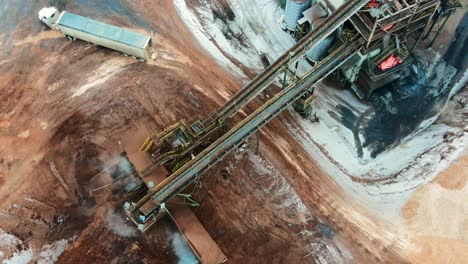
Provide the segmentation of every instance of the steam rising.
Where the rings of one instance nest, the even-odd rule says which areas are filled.
[[[181,234],[177,233],[172,233],[171,236],[171,243],[174,249],[175,254],[178,258],[178,264],[194,264],[199,263],[197,259],[186,242],[183,238]]]
[[[119,163],[118,163],[119,168],[122,172],[127,173],[131,172],[132,168],[132,167],[129,161],[126,159],[122,157],[119,158]]]
[[[107,211],[106,220],[106,226],[114,233],[122,237],[135,237],[137,234],[137,230],[132,226],[128,225],[126,221],[118,214],[115,213],[113,209],[111,209]]]

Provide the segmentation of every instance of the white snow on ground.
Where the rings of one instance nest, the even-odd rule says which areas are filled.
[[[11,247],[13,246],[14,247],[22,242],[15,236],[5,232],[4,231],[0,229],[0,248]]]
[[[454,160],[462,150],[468,139],[461,129],[449,127],[442,124],[435,125],[407,138],[398,147],[383,154],[372,160],[360,160],[357,156],[352,132],[329,116],[326,106],[316,108],[321,123],[311,123],[291,111],[296,124],[287,124],[293,136],[302,143],[309,153],[330,176],[350,195],[384,216],[399,219],[401,208],[412,192],[431,180]],[[289,49],[295,43],[290,35],[282,31],[278,22],[283,12],[274,0],[257,0],[254,5],[250,0],[230,0],[231,7],[236,17],[234,21],[228,21],[226,25],[214,17],[211,11],[212,6],[205,2],[204,6],[192,10],[188,9],[183,0],[174,0],[182,16],[190,30],[199,32],[194,35],[201,42],[210,42],[203,45],[220,64],[230,71],[225,61],[234,58],[239,62],[257,72],[263,69],[260,63],[260,55],[265,52],[272,62]],[[350,92],[344,92],[339,96],[359,112],[364,112],[367,107],[354,98]],[[227,39],[223,33],[227,31],[227,27],[236,34],[241,36],[248,45],[243,45],[234,38]],[[377,184],[368,184],[353,181],[350,176],[367,179],[377,179],[382,180]],[[460,137],[450,143],[443,142],[443,135],[448,132],[452,132]],[[319,91],[316,101],[326,101],[328,95]],[[426,124],[422,124],[421,131],[435,120],[426,120]],[[217,48],[214,54],[211,45],[221,47],[222,51]],[[260,164],[256,164],[260,171],[265,168]],[[448,151],[453,147],[456,151]]]
[[[288,34],[269,25],[278,25],[280,19],[283,12],[279,5],[273,4],[275,0],[257,0],[254,5],[251,0],[238,0],[236,1],[231,1],[231,7],[236,16],[235,21],[229,21],[225,25],[221,20],[214,17],[210,13],[202,18],[204,25],[208,25],[212,20],[214,22],[213,26],[207,29],[208,33],[215,36],[214,41],[232,58],[234,58],[249,68],[260,72],[264,67],[261,62],[260,55],[265,54],[271,59],[281,56],[284,52],[294,44],[294,39]],[[229,32],[228,29],[232,32],[234,36],[240,36],[242,40],[246,42],[245,44],[240,43],[236,38],[226,39],[222,32]]]
[[[466,69],[464,73],[462,78],[458,81],[452,90],[450,95],[448,96],[451,98],[457,94],[468,82],[468,69]]]
[[[211,40],[213,37],[208,34],[207,33],[195,14],[188,8],[184,0],[174,0],[174,4],[184,22],[198,41],[200,45],[214,57],[220,65],[221,65],[236,76],[245,79],[246,77],[242,70],[233,63],[227,58],[224,55],[219,49]],[[205,14],[210,10],[204,9],[206,10],[200,9],[201,14]]]
[[[32,252],[26,250],[18,251],[18,248],[23,248],[23,242],[19,238],[0,229],[0,260],[4,260],[1,262],[5,264],[16,263],[27,263],[31,260],[32,256]],[[5,258],[9,257],[9,259]]]
[[[22,241],[14,235],[7,233],[0,229],[0,259],[2,262],[2,264],[26,264],[34,262],[34,263],[43,264],[55,263],[58,259],[61,254],[65,251],[70,241],[74,240],[76,237],[68,239],[64,239],[48,244],[44,245],[41,249],[37,250],[33,248],[29,247]],[[19,248],[24,248],[20,251]]]
[[[265,194],[264,198],[278,205],[278,209],[287,208],[291,208],[295,210],[299,213],[300,218],[299,220],[305,223],[312,215],[310,211],[291,185],[287,181],[269,162],[249,151],[248,156],[249,160],[254,164],[253,169],[259,174],[259,178],[254,180],[260,180],[262,183],[267,182],[271,183],[268,185],[261,184],[262,190]]]
[[[5,264],[27,264],[31,262],[33,257],[33,253],[32,249],[28,249],[16,252],[15,252],[11,258],[5,260],[4,259],[2,263]]]
[[[317,238],[312,241],[310,245],[309,254],[304,257],[305,260],[310,258],[314,260],[313,263],[321,264],[340,263],[346,263],[344,259],[343,254],[327,239],[321,238]]]
[[[72,96],[72,98],[77,96],[81,96],[87,93],[91,89],[99,86],[104,83],[108,80],[113,76],[121,71],[125,65],[129,64],[127,59],[123,58],[117,58],[106,61],[99,68],[95,70],[91,76],[84,82],[85,84],[80,87],[76,90]]]
[[[63,252],[65,251],[68,246],[70,240],[68,239],[63,239],[43,246],[39,255],[37,263],[40,264],[44,264],[55,263]]]
[[[259,72],[264,69],[260,56],[264,54],[268,57],[271,62],[280,56],[288,49],[293,46],[295,42],[291,35],[270,25],[278,25],[283,11],[273,0],[256,0],[254,6],[251,0],[242,0],[230,1],[232,10],[236,16],[235,21],[227,21],[227,25],[213,15],[212,6],[208,5],[203,5],[193,10],[189,9],[184,0],[174,0],[175,5],[184,22],[194,35],[203,48],[211,54],[218,62],[230,72],[234,70],[235,75],[245,81],[248,81],[242,70],[231,61],[233,59],[240,62],[245,66],[257,72]],[[241,41],[236,36],[243,40]],[[228,35],[229,39],[225,36]]]
[[[264,200],[266,204],[271,204],[278,209],[277,216],[281,217],[283,211],[290,210],[294,210],[295,214],[292,220],[284,217],[282,219],[286,221],[290,221],[294,224],[300,223],[305,224],[311,219],[313,214],[283,175],[268,161],[248,150],[247,155],[249,161],[253,164],[252,168],[259,175],[252,178],[252,181],[258,183],[252,193],[260,196],[259,198]],[[332,241],[316,235],[322,232],[318,226],[315,230],[309,230],[304,224],[300,233],[303,239],[309,242],[305,249],[308,253],[303,259],[313,259],[317,263],[344,263],[345,255],[337,250]],[[241,156],[237,154],[245,151],[245,145],[238,150],[235,156],[238,160]],[[244,187],[249,186],[246,183]]]
[[[369,207],[388,219],[398,220],[403,206],[412,193],[420,187],[429,182],[440,172],[451,164],[451,162],[459,156],[468,142],[468,136],[461,129],[449,127],[443,124],[434,125],[415,136],[409,138],[397,147],[376,158],[366,165],[361,164],[335,131],[326,126],[324,122],[314,123],[303,119],[291,110],[291,115],[296,115],[300,126],[288,124],[292,133],[304,146],[307,151],[334,180],[350,195],[356,200]],[[357,177],[364,175],[368,178],[383,179],[377,184],[369,184],[352,181],[349,175]],[[444,135],[451,132],[459,136],[452,143],[444,142]],[[454,151],[450,151],[453,147]]]

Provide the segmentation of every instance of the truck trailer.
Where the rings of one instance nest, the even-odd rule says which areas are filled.
[[[71,40],[79,39],[121,52],[127,55],[147,61],[151,54],[151,37],[146,35],[135,32],[101,22],[64,11],[60,13],[58,9],[54,7],[45,7],[39,11],[39,19],[44,23],[51,28],[59,31]]]

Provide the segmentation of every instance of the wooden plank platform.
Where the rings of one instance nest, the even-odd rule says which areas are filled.
[[[137,151],[138,152],[128,153],[127,152],[127,156],[130,161],[138,172],[142,172],[144,170],[152,164],[152,161],[145,152],[141,152]]]
[[[150,189],[156,186],[166,179],[166,178],[169,174],[169,172],[162,166],[160,166],[145,177],[142,177],[142,179],[145,183],[148,188]]]
[[[140,211],[146,216],[158,205],[154,200],[150,199],[147,202],[140,207]]]
[[[190,208],[186,206],[174,205],[167,204],[169,215],[188,243],[202,264],[217,264],[226,262],[227,258],[213,239],[203,226]]]

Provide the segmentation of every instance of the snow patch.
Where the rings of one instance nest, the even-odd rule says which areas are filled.
[[[18,135],[19,138],[25,139],[29,138],[30,134],[30,131],[28,130],[24,130],[26,131],[23,131],[19,134]]]
[[[4,231],[0,229],[0,249],[3,249],[9,247],[16,247],[16,245],[21,244],[22,244],[22,241],[20,240],[15,236]]]
[[[227,54],[228,53],[231,57],[235,58],[251,69],[258,71],[264,70],[259,56],[265,54],[272,61],[277,59],[287,50],[295,44],[295,42],[291,35],[281,30],[279,22],[283,13],[283,11],[275,1],[267,0],[256,0],[254,6],[250,0],[238,0],[236,1],[230,1],[230,7],[236,16],[235,20],[227,22],[227,27],[246,44],[242,45],[237,38],[232,38],[228,41],[222,40],[229,45],[221,46]],[[237,56],[240,52],[244,56]]]
[[[461,91],[462,88],[466,87],[468,80],[468,69],[466,69],[461,78],[455,85],[451,92],[449,96],[449,98],[452,98]]]
[[[205,25],[202,25],[197,16],[189,9],[184,0],[174,0],[174,4],[180,16],[187,27],[192,33],[195,37],[199,43],[212,57],[216,59],[219,64],[227,69],[237,77],[244,79],[246,79],[246,77],[242,70],[233,63],[227,58],[224,55],[219,49],[211,40],[212,37],[205,32]],[[197,10],[197,11],[206,16],[208,11],[210,10],[202,8]]]
[[[284,208],[289,208],[293,209],[297,212],[301,222],[306,223],[312,214],[292,186],[287,181],[270,163],[259,156],[252,153],[253,152],[248,152],[248,158],[253,164],[253,168],[259,175],[257,179],[252,179],[260,182],[263,187],[260,191],[265,193],[265,198],[275,204],[279,209]]]
[[[73,239],[63,239],[43,246],[39,255],[39,260],[36,262],[39,264],[44,264],[55,263],[63,252],[65,251],[68,246],[70,240],[74,240],[76,238],[71,238]]]
[[[309,254],[304,257],[307,258],[313,258],[314,263],[322,264],[337,263],[335,264],[341,263],[345,263],[340,252],[338,250],[331,242],[326,239],[321,238],[313,240],[308,247]]]
[[[13,254],[10,260],[5,260],[1,263],[15,263],[13,262],[6,262],[11,260],[11,259],[16,260],[20,260],[20,252],[18,252],[18,248],[23,248],[24,246],[22,241],[15,236],[0,229],[0,258],[5,258],[5,256],[11,256],[13,252]]]
[[[33,250],[31,249],[28,249],[17,252],[15,252],[11,258],[3,261],[3,264],[27,264],[31,262],[33,258]]]
[[[65,251],[70,241],[76,240],[76,236],[69,239],[64,239],[48,244],[44,245],[39,251],[27,245],[22,241],[15,236],[5,232],[0,229],[0,258],[4,258],[1,264],[23,264],[33,263],[44,264],[55,263],[63,252]],[[9,256],[8,260],[4,257]]]
[[[122,70],[124,66],[128,64],[127,60],[119,58],[118,59],[114,59],[106,61],[96,70],[94,71],[92,76],[87,79],[85,84],[78,88],[72,96],[72,98],[75,97],[80,96],[84,94],[89,90],[104,83],[108,80],[113,76],[118,73]]]
[[[366,205],[388,219],[401,219],[401,209],[411,194],[420,187],[429,182],[440,172],[450,165],[451,161],[461,154],[464,146],[468,143],[468,135],[460,129],[449,127],[443,124],[436,124],[421,132],[416,136],[408,137],[402,144],[365,164],[361,164],[335,131],[329,129],[323,122],[317,123],[312,123],[296,114],[290,113],[295,117],[297,124],[287,124],[293,136],[302,143],[309,155],[317,161],[325,172],[329,175],[354,199]],[[454,133],[453,142],[446,142],[446,133]],[[353,180],[360,177],[363,181]]]

